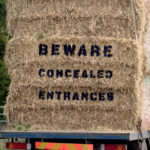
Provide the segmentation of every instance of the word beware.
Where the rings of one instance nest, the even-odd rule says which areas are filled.
[[[69,45],[65,44],[61,46],[60,44],[52,44],[51,48],[51,52],[49,52],[49,50],[48,45],[44,44],[40,44],[39,47],[39,54],[40,56],[44,55],[48,55],[48,54],[52,55],[56,55],[56,56],[61,54],[62,50],[60,50],[60,47],[63,47],[63,51],[64,55],[69,56],[75,56],[73,55],[82,56],[100,56],[102,55],[104,57],[112,57],[111,51],[112,47],[111,45],[105,46],[103,48],[99,48],[101,47],[97,45],[91,45],[90,51],[88,50],[87,49],[85,45],[84,44],[80,46],[79,47],[77,50],[77,46],[75,44],[71,45]]]

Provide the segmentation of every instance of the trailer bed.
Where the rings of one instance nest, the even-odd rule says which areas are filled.
[[[42,139],[76,139],[99,140],[117,140],[128,141],[132,141],[137,140],[141,138],[140,134],[137,132],[118,133],[101,133],[95,132],[97,133],[89,132],[48,132],[32,131],[28,132],[22,131],[0,131],[0,139],[16,138],[37,139],[41,138]],[[146,131],[143,131],[142,134],[144,139],[149,138],[150,138],[150,132]]]

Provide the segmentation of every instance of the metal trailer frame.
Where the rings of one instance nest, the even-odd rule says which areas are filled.
[[[139,144],[141,145],[140,149],[143,150],[150,150],[150,132],[146,131],[143,131],[142,134],[137,132],[116,133],[108,133],[88,132],[79,132],[81,131],[75,132],[65,132],[59,131],[61,132],[55,131],[26,131],[28,132],[22,131],[0,131],[0,139],[7,139],[13,143],[18,141],[18,139],[25,139],[26,143],[30,144],[31,148],[29,149],[34,150],[35,150],[35,142],[46,142],[65,143],[76,143],[89,144],[93,144],[94,146],[94,150],[99,150],[101,145],[108,144],[122,144],[126,145],[127,150],[138,150],[139,148]]]
[[[78,140],[76,139],[87,140],[111,140],[128,141],[133,141],[137,140],[150,138],[150,132],[147,131],[143,131],[142,134],[143,137],[137,132],[133,132],[119,133],[107,133],[89,132],[53,132],[48,131],[43,132],[37,131],[26,131],[28,132],[22,131],[0,131],[0,139],[17,138],[35,139],[70,139]]]

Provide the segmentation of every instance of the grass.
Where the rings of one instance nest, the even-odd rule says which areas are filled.
[[[6,140],[0,140],[0,150],[6,150]]]

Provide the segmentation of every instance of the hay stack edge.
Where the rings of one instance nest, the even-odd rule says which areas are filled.
[[[8,128],[13,129],[15,124],[30,125],[30,130],[46,130],[97,131],[102,132],[123,131],[134,131],[138,130],[142,120],[143,130],[150,129],[149,118],[149,85],[144,79],[147,74],[148,70],[146,63],[145,49],[144,48],[146,28],[148,24],[144,0],[134,0],[134,10],[131,6],[131,0],[72,0],[54,0],[50,1],[44,0],[24,0],[22,4],[17,0],[8,0],[7,5],[8,9],[7,18],[7,25],[9,33],[14,37],[8,43],[5,59],[11,79],[11,83],[7,100],[5,111],[8,121]]]

